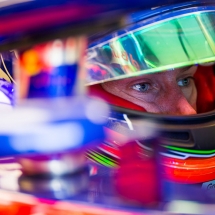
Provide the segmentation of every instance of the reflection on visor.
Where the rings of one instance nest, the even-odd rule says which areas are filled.
[[[87,64],[88,72],[88,83],[96,83],[138,75],[152,73],[189,65],[211,62],[215,60],[215,12],[206,12],[200,13],[190,14],[169,20],[160,22],[147,27],[143,27],[137,30],[128,32],[122,36],[116,36],[109,41],[93,47],[88,50],[88,60]]]

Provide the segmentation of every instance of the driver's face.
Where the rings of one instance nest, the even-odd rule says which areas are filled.
[[[125,99],[138,105],[144,108],[147,112],[156,113],[170,114],[183,115],[196,114],[196,107],[197,91],[195,85],[194,79],[193,77],[197,69],[196,65],[191,67],[188,67],[159,73],[149,74],[144,75],[125,79],[117,80],[109,82],[102,84],[103,88],[110,93]]]

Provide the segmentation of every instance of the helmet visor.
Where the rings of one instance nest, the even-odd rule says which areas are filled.
[[[133,30],[126,30],[119,35],[119,32],[115,33],[110,40],[102,41],[98,41],[96,45],[88,49],[88,58],[87,63],[88,75],[87,80],[88,84],[100,83],[107,81],[136,76],[169,70],[181,67],[185,67],[191,65],[207,63],[215,61],[215,11],[207,11],[203,12],[197,12],[179,16],[164,20],[144,26],[144,24],[140,27]]]

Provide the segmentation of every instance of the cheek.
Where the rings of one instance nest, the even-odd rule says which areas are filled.
[[[182,88],[182,92],[184,96],[187,100],[190,105],[194,108],[196,109],[197,94],[197,90],[195,84],[192,84],[192,86],[187,88]]]
[[[195,90],[194,88],[193,92],[194,90],[191,102],[191,106],[196,110],[197,110],[197,90],[195,86]]]

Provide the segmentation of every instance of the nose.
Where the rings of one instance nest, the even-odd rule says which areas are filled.
[[[160,95],[163,95],[159,98],[162,99],[159,101],[162,107],[162,112],[166,114],[175,115],[188,115],[197,114],[196,109],[196,107],[197,93],[195,88],[193,88],[191,93],[189,93],[189,96],[178,86],[171,82],[170,83],[169,85],[168,83],[164,86],[167,86],[167,90],[163,91],[165,92]],[[187,98],[188,96],[188,100]]]
[[[182,97],[177,100],[176,103],[176,110],[172,112],[176,112],[173,114],[180,115],[190,115],[195,114],[197,113],[193,106],[191,106],[191,105],[183,95]]]
[[[167,96],[165,97],[167,98],[163,99],[162,110],[161,112],[165,114],[178,115],[190,115],[195,114],[197,113],[195,109],[195,105],[192,106],[183,95],[178,96],[178,95],[173,96],[175,97],[171,96]],[[165,99],[165,103],[164,101]]]

